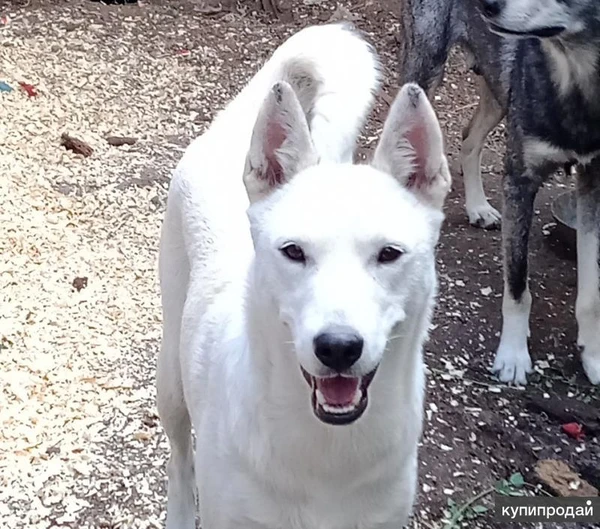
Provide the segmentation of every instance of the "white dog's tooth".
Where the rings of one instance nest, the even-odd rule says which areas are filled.
[[[355,406],[357,406],[360,402],[362,398],[363,394],[362,390],[359,387],[355,393],[353,398],[352,403]]]
[[[329,413],[338,414],[343,414],[348,413],[354,411],[355,407],[354,405],[342,406],[331,406],[327,404],[323,404],[322,406],[323,410]]]
[[[317,401],[321,406],[325,406],[326,405],[326,401],[323,394],[322,393],[319,389],[316,389],[316,393]]]

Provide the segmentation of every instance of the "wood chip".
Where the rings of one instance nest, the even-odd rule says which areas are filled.
[[[332,22],[347,21],[354,22],[360,20],[361,16],[357,14],[353,13],[348,9],[342,5],[338,5],[338,6],[334,12],[328,20],[328,22]]]
[[[88,157],[93,153],[92,147],[82,140],[76,138],[71,136],[64,132],[61,136],[61,143],[65,148],[83,156]]]
[[[83,289],[87,287],[88,283],[88,278],[86,277],[77,277],[72,281],[72,286],[79,292]]]
[[[117,147],[125,145],[134,145],[138,141],[137,138],[129,137],[114,136],[110,136],[105,139],[109,145]]]

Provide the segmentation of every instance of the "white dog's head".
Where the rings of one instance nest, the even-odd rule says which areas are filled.
[[[434,262],[434,252],[443,218],[442,206],[450,185],[450,175],[443,149],[442,133],[432,108],[424,93],[415,85],[404,86],[392,107],[371,165],[318,164],[306,118],[292,88],[284,83],[277,83],[260,111],[253,135],[244,178],[251,204],[248,212],[255,249],[255,265],[260,272],[265,296],[276,306],[282,321],[289,328],[302,373],[312,389],[312,401],[315,414],[324,422],[338,425],[353,422],[365,411],[368,396],[367,390],[395,329],[413,309],[410,303],[421,288],[420,299],[430,295]]]
[[[547,38],[557,37],[563,35],[572,35],[580,33],[589,25],[598,25],[598,11],[597,0],[479,0],[481,5],[484,16],[488,21],[492,30],[502,35],[530,38],[530,37]]]

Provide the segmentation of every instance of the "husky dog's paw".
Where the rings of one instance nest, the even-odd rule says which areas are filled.
[[[490,230],[499,229],[501,224],[501,214],[487,202],[486,203],[472,207],[467,206],[467,212],[470,224],[476,227]]]
[[[581,360],[586,374],[590,382],[595,385],[600,385],[600,350],[596,350],[594,351],[589,348],[585,348],[582,354]]]
[[[527,384],[527,374],[532,372],[532,363],[529,353],[526,348],[524,350],[510,349],[501,345],[498,350],[496,356],[492,369],[492,372],[496,373],[500,381],[506,383],[512,383],[523,386]]]

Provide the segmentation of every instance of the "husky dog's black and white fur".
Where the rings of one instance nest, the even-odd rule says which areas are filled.
[[[487,228],[499,225],[500,215],[487,201],[482,187],[480,165],[482,147],[487,136],[503,117],[507,116],[507,151],[503,184],[504,201],[502,226],[505,278],[502,335],[493,368],[502,381],[524,384],[532,366],[527,344],[531,298],[528,286],[528,241],[536,194],[541,184],[560,166],[576,166],[578,201],[578,292],[576,310],[583,366],[590,382],[600,384],[600,300],[599,277],[600,187],[600,0],[402,0],[404,33],[400,57],[401,79],[418,83],[431,94],[440,83],[450,48],[456,44],[463,46],[474,72],[481,77],[480,102],[472,120],[464,132],[461,160],[466,194],[466,207],[471,224]]]

